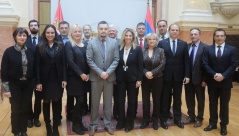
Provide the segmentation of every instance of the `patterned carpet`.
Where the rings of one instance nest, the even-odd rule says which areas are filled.
[[[143,116],[142,109],[142,102],[138,102],[138,108],[137,112],[138,110],[137,116],[134,123],[134,129],[139,129]],[[66,122],[67,132],[68,135],[72,135],[76,134],[72,131],[72,128],[71,130],[72,122],[67,120]],[[99,119],[99,123],[98,128],[96,132],[96,133],[105,132],[103,121],[104,120]],[[90,114],[88,114],[83,117],[83,125],[84,123],[85,127],[88,127],[90,124]],[[102,117],[103,115],[103,106],[104,105],[100,104],[99,115],[99,117]],[[167,123],[169,127],[170,126],[176,125],[173,123],[173,119],[168,119]],[[182,115],[182,122],[186,122],[187,115],[183,114]],[[114,129],[115,127],[117,123],[117,122],[113,117],[112,120],[113,125]],[[148,127],[149,128],[151,128],[152,123],[152,121]],[[123,130],[115,130],[118,131],[125,131]],[[151,106],[152,108],[152,104],[151,102]],[[187,124],[189,123],[185,123],[183,124]],[[88,133],[87,131],[86,133]],[[152,111],[151,112],[152,114]]]

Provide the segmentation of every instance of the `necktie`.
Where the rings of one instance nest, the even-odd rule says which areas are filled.
[[[33,37],[33,43],[32,41],[33,46],[36,46],[36,37]]]
[[[140,47],[143,48],[143,45],[142,40],[144,39],[140,38]]]
[[[190,58],[191,62],[190,65],[191,63],[191,68],[193,68],[194,62],[194,58],[195,46],[197,45],[193,44],[191,45],[192,51],[191,49]]]
[[[175,46],[175,40],[171,41],[173,42],[173,52],[172,50],[173,54],[174,56],[176,52],[175,49],[176,44]]]
[[[163,41],[165,38],[164,34],[162,37]]]
[[[221,46],[216,46],[218,47],[217,56],[218,61],[221,57],[221,48],[220,50]]]
[[[103,60],[104,66],[104,70],[105,68],[105,64],[106,56],[105,51],[106,53],[105,48],[105,43],[104,45],[105,40],[103,38],[102,42],[102,46],[103,56],[104,62]]]

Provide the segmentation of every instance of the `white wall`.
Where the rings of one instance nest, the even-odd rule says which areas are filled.
[[[9,0],[9,2],[11,5],[11,6],[13,9],[14,14],[18,15],[20,18],[18,25],[20,27],[28,27],[28,23],[30,19],[29,18],[29,0]]]
[[[119,33],[118,36],[120,39],[122,31],[126,28],[131,28],[135,29],[137,24],[140,22],[144,22],[145,20],[147,9],[147,0],[60,0],[63,14],[64,20],[69,22],[71,24],[79,23],[82,27],[85,24],[90,24],[92,28],[92,30],[97,32],[97,28],[98,22],[102,21],[103,20],[107,21],[110,24],[114,24],[119,27],[118,28]],[[51,0],[51,22],[53,22],[57,6],[58,0]],[[148,0],[150,1],[150,5],[152,6],[152,0]]]

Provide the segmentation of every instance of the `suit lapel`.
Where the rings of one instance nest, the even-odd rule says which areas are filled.
[[[201,45],[201,41],[200,43],[197,50],[194,62],[194,64],[197,62],[195,61],[199,61],[197,60],[202,58],[199,58],[199,55],[202,51],[203,50],[203,46]],[[195,66],[196,65],[194,65],[194,66]]]
[[[127,67],[129,63],[128,59],[129,60],[133,54],[134,50],[133,52],[133,47],[131,47],[129,52],[128,57],[126,61],[126,62]],[[136,61],[136,60],[135,59],[135,61]]]
[[[173,55],[173,53],[171,47],[169,37],[166,41],[165,39],[166,44],[166,48],[165,46],[166,50],[170,50],[169,51],[172,57]]]

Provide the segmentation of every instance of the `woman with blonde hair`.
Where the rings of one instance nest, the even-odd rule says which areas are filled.
[[[84,135],[86,133],[83,131],[87,131],[89,130],[83,126],[82,119],[83,114],[84,94],[86,93],[87,85],[91,85],[89,83],[89,67],[86,61],[86,46],[83,44],[82,39],[82,29],[79,24],[75,24],[70,27],[69,36],[69,41],[65,43],[65,48],[66,58],[68,66],[67,73],[68,71],[68,84],[66,90],[67,88],[67,97],[74,97],[76,101],[75,106],[74,106],[72,115],[68,115],[71,113],[67,113],[68,119],[69,118],[71,118],[73,122],[72,129],[74,132],[80,135]]]
[[[158,120],[160,105],[160,101],[163,84],[163,72],[165,64],[166,59],[165,56],[164,51],[162,48],[158,48],[157,46],[157,42],[158,40],[157,35],[153,33],[149,33],[146,37],[146,44],[147,44],[146,48],[143,52],[143,60],[144,62],[143,67],[143,71],[144,75],[142,85],[142,90],[143,110],[143,119],[142,123],[140,127],[142,129],[146,128],[149,124],[150,116],[150,92],[152,92],[153,104],[153,109],[152,118],[153,122],[152,126],[154,130],[158,130]]]
[[[116,129],[121,129],[125,128],[126,133],[127,132],[131,131],[134,127],[135,112],[136,98],[137,97],[136,93],[141,84],[143,73],[143,57],[141,47],[135,44],[135,34],[133,30],[128,28],[126,28],[123,33],[121,39],[120,51],[119,52],[120,58],[119,63],[116,70],[116,82],[118,90],[119,95],[119,120],[116,126]],[[128,103],[128,107],[127,112],[125,117],[125,100],[126,94],[127,92]]]

